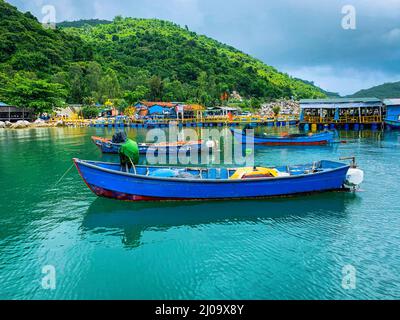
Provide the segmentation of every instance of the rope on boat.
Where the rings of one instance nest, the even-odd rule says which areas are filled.
[[[54,187],[58,186],[58,184],[62,182],[62,181],[65,177],[71,170],[75,165],[74,162],[66,171],[59,180],[58,180],[54,186]],[[97,150],[97,147],[94,147],[92,152],[90,154]]]
[[[74,164],[72,164],[63,175],[57,182],[54,186],[55,188],[64,178],[71,170],[74,166]]]

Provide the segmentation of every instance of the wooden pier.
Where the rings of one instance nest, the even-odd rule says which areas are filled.
[[[335,99],[319,99],[315,100],[307,99],[300,101],[301,114],[300,115],[300,126],[306,130],[318,130],[325,128],[351,130],[349,129],[360,130],[367,128],[374,130],[384,127],[385,109],[381,100],[374,98],[337,98]]]
[[[230,119],[227,117],[220,117],[217,116],[213,117],[192,118],[178,119],[174,118],[166,119],[155,119],[151,120],[149,119],[131,120],[133,119],[118,120],[112,118],[101,120],[97,119],[90,122],[90,126],[95,127],[124,127],[153,128],[151,127],[160,128],[173,126],[184,127],[213,127],[236,126],[244,125],[261,126],[274,126],[279,127],[297,125],[298,123],[298,117],[294,116],[282,116],[275,118],[260,117],[258,116],[248,117],[236,116]]]

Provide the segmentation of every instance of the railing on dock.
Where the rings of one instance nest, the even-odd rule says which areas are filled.
[[[279,123],[279,125],[283,125],[298,124],[298,116],[281,115],[277,117],[253,116],[234,116],[230,118],[227,116],[212,116],[193,118],[186,118],[182,119],[172,118],[148,119],[132,119],[116,120],[115,118],[103,119],[96,119],[89,121],[92,126],[116,127],[121,126],[169,126],[173,125],[196,126],[203,126],[214,125],[222,126],[248,124],[272,124]]]
[[[308,116],[304,116],[304,119],[300,122],[304,123],[315,124],[347,124],[345,123],[352,124],[356,123],[361,124],[378,124],[383,122],[383,117],[379,115],[368,116],[350,115],[345,115],[347,116],[342,116],[335,120],[335,118],[333,117]]]

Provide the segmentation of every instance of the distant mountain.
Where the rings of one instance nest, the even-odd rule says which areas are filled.
[[[389,83],[387,83],[380,85],[367,89],[361,90],[352,95],[348,96],[349,97],[359,98],[360,97],[375,97],[380,99],[400,97],[400,80],[399,82]]]

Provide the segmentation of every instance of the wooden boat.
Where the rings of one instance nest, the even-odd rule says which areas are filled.
[[[189,152],[190,151],[201,151],[203,147],[203,141],[191,141],[187,142],[165,143],[160,143],[152,144],[142,143],[138,144],[140,154],[147,154],[147,152],[152,151],[159,153],[173,153],[183,151]],[[114,154],[118,154],[122,144],[114,143],[109,139],[98,137],[93,136],[92,140],[100,149],[103,153]]]
[[[333,142],[334,133],[329,131],[313,134],[288,134],[280,136],[256,135],[254,137],[254,144],[273,146],[298,145],[325,145]],[[236,139],[237,139],[243,143],[246,141],[246,134],[244,131],[231,129]]]
[[[259,198],[290,195],[344,189],[346,182],[350,180],[358,185],[363,179],[349,179],[350,170],[363,172],[358,169],[350,169],[349,165],[343,163],[330,161],[322,161],[310,164],[295,166],[286,166],[271,168],[256,168],[255,174],[248,174],[244,168],[238,168],[246,173],[234,178],[232,177],[239,172],[237,168],[193,168],[146,166],[137,166],[128,172],[117,163],[111,163],[73,159],[75,164],[82,178],[92,192],[99,196],[129,201],[192,200],[211,200]]]

